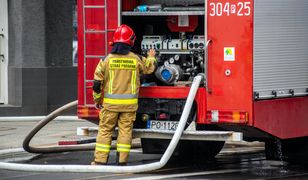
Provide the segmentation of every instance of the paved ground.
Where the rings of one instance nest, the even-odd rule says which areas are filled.
[[[80,180],[89,179],[283,179],[308,179],[308,169],[307,165],[297,164],[289,164],[285,162],[277,161],[269,161],[265,160],[262,143],[250,144],[242,143],[244,144],[228,144],[218,156],[214,160],[203,162],[196,162],[189,158],[175,157],[162,169],[146,173],[136,174],[92,173],[43,173],[14,171],[0,170],[0,180],[6,179],[11,180],[15,179],[32,180],[76,179]],[[90,163],[93,157],[93,151],[84,151],[82,152],[72,152],[41,155],[29,156],[29,154],[16,154],[6,157],[0,157],[1,160],[31,164],[71,164],[86,165]],[[76,127],[95,126],[89,122],[79,121],[55,121],[45,127],[34,139],[33,144],[46,145],[55,145],[60,140],[68,140],[81,137],[76,136]],[[0,122],[0,149],[15,148],[20,148],[24,137],[37,122]],[[158,161],[162,155],[155,155],[151,154],[147,155],[142,154],[141,149],[134,149],[131,153],[129,165],[142,164]],[[113,151],[110,158],[110,164],[115,166],[115,152]]]
[[[83,138],[76,136],[76,131],[77,127],[89,127],[95,126],[94,124],[86,121],[70,121],[64,120],[66,121],[53,121],[48,124],[34,137],[32,141],[33,145],[50,145],[57,144],[59,140],[68,140],[78,138]],[[27,135],[37,122],[38,121],[14,122],[8,122],[2,121],[0,124],[0,149],[16,148],[21,147],[25,136]]]

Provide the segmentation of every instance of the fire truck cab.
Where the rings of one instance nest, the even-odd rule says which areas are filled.
[[[257,140],[266,142],[266,155],[268,159],[286,159],[299,151],[307,150],[308,124],[308,20],[308,2],[304,0],[293,1],[279,0],[155,0],[78,0],[78,117],[98,123],[98,111],[93,105],[92,94],[93,74],[97,64],[101,60],[108,54],[114,31],[121,24],[126,24],[133,28],[136,34],[137,38],[133,51],[144,56],[151,47],[157,50],[158,65],[154,74],[142,77],[142,84],[139,97],[139,107],[134,128],[164,131],[175,131],[184,106],[192,80],[197,74],[202,74],[205,78],[197,93],[188,121],[195,124],[195,131],[233,131],[243,133],[243,139],[249,141]],[[195,149],[195,153],[207,157],[214,157],[224,145],[224,141],[216,141],[182,140],[177,150],[185,152]],[[168,140],[149,138],[142,138],[143,153],[161,153],[168,144]],[[282,151],[282,155],[275,153],[278,147]]]

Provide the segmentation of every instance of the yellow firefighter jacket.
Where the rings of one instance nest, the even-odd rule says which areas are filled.
[[[137,111],[138,105],[138,98],[140,83],[140,74],[148,74],[152,73],[155,69],[155,63],[156,59],[153,57],[144,58],[140,59],[139,56],[131,52],[126,55],[114,54],[109,54],[105,59],[100,61],[96,68],[94,75],[94,80],[101,81],[102,84],[103,94],[98,96],[94,96],[94,101],[97,103],[101,103],[102,100],[104,108],[110,111],[119,112],[132,112]]]

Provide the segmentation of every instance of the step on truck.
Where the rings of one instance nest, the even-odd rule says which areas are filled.
[[[204,75],[204,81],[199,88],[189,116],[187,127],[178,146],[177,151],[182,154],[194,154],[206,158],[212,158],[221,150],[226,140],[265,141],[265,154],[268,159],[290,159],[299,153],[303,156],[307,156],[308,114],[308,2],[304,0],[293,1],[281,0],[137,0],[78,0],[78,117],[97,123],[99,110],[95,108],[92,96],[93,75],[97,64],[110,52],[113,33],[120,24],[126,24],[133,28],[136,34],[137,39],[132,51],[144,56],[149,49],[154,48],[158,53],[157,57],[158,65],[156,70],[153,74],[142,77],[142,85],[140,89],[139,106],[133,132],[141,137],[143,153],[162,153],[167,146],[180,118],[193,78],[199,74]]]

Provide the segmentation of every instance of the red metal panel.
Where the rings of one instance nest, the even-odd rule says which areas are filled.
[[[223,0],[208,0],[208,21],[207,25],[208,29],[208,39],[212,40],[208,50],[208,81],[209,93],[207,93],[207,104],[208,110],[237,111],[244,111],[249,113],[249,124],[252,125],[252,80],[252,61],[253,53],[252,49],[253,43],[253,0],[235,0],[231,1]],[[226,71],[230,70],[229,76]]]
[[[86,79],[89,80],[93,80],[94,78],[94,72],[98,63],[101,59],[97,58],[90,58],[92,59],[87,59],[86,70]]]
[[[190,88],[191,87],[184,87],[164,86],[153,86],[151,87],[141,87],[140,90],[139,97],[144,98],[160,98],[179,99],[186,99],[188,95]],[[205,123],[206,119],[206,93],[205,88],[199,88],[196,95],[195,100],[197,104],[197,113],[198,111],[197,118],[197,123]]]
[[[91,84],[87,83],[86,92],[86,104],[94,104],[93,98],[92,83]]]
[[[103,33],[99,34],[87,34],[86,37],[86,51],[87,55],[94,55],[101,56],[105,55],[106,51],[105,50],[105,42],[106,44],[105,38],[105,34]]]
[[[141,87],[140,90],[140,98],[159,98],[180,99],[186,99],[188,95],[190,87],[170,87],[164,86],[162,87],[156,86],[154,87]],[[205,123],[206,119],[206,95],[205,88],[199,88],[199,89],[196,95],[195,99],[197,106],[197,113],[198,111],[197,118],[197,123]],[[80,106],[82,105],[78,106],[78,113],[80,118],[89,119],[97,119],[99,111],[92,106]],[[89,87],[87,92],[89,96],[87,97],[92,97],[92,91]],[[93,102],[92,98],[87,98],[87,102],[88,104],[92,104]],[[87,86],[90,87],[92,86],[92,83],[87,83]]]
[[[85,5],[104,5],[105,4],[105,0],[83,0],[85,1]]]
[[[165,86],[154,86],[150,87],[141,87],[139,97],[147,98],[151,97],[152,98],[167,98],[180,99],[187,98],[188,93],[190,88],[188,87],[183,87]]]
[[[119,13],[113,13],[119,11],[118,5],[118,1],[111,0],[107,0],[108,7],[107,10],[107,25],[108,29],[107,36],[107,43],[109,44],[113,42],[113,36],[114,32],[118,26],[119,24],[118,19],[119,21]],[[107,47],[108,52],[110,52],[112,48],[113,47],[108,45],[108,49]]]
[[[85,8],[86,16],[86,29],[89,30],[100,31],[104,31],[105,29],[105,12],[103,8],[87,8],[86,10]]]
[[[116,29],[118,26],[118,22],[119,24],[118,19],[119,19],[118,16],[119,16],[118,9],[119,11],[118,5],[118,1],[116,0],[107,0],[107,23],[109,31],[111,29]]]
[[[107,34],[108,36],[107,35],[108,43],[109,44],[111,44],[113,41],[113,36],[114,32],[108,32]],[[108,51],[109,53],[112,49],[112,46],[109,45],[108,47]]]
[[[266,100],[258,101],[254,102],[254,126],[277,137],[284,139],[289,138],[293,138],[297,137],[308,136],[308,97],[300,97],[296,98],[287,98],[271,100]]]
[[[206,89],[204,88],[199,88],[199,90],[198,91],[195,100],[196,98],[197,108],[197,123],[200,124],[204,124],[206,121],[206,113],[207,109],[206,100]]]
[[[122,10],[125,11],[131,11],[138,5],[139,1],[140,0],[122,0]]]
[[[95,57],[97,56],[101,57],[107,54],[106,50],[110,50],[110,47],[106,47],[106,45],[113,35],[113,31],[115,30],[118,25],[118,14],[119,16],[118,7],[118,1],[110,0],[78,0],[78,107],[81,111],[78,111],[78,116],[82,116],[84,118],[90,118],[97,117],[97,111],[91,110],[93,107],[86,108],[84,105],[87,104],[93,104],[92,93],[92,82],[85,82],[88,80],[93,80],[93,76],[95,68],[100,59]],[[86,59],[86,64],[84,61],[86,55],[90,57]],[[86,54],[84,54],[84,46],[86,49]],[[84,9],[83,4],[87,5]],[[87,35],[84,38],[84,33]],[[88,113],[83,113],[86,111]],[[85,12],[85,15],[82,13]]]
[[[195,30],[198,26],[198,16],[189,16],[189,22],[187,27],[185,26],[179,26],[179,16],[168,16],[166,22],[167,20],[167,25],[170,31],[173,32],[194,32]]]
[[[83,28],[84,30],[83,23],[83,10],[82,12],[83,4],[83,0],[78,0],[77,3],[78,17],[77,15],[78,21],[78,105],[80,105],[84,104],[84,95],[83,91],[84,87],[84,66],[83,68],[84,60],[84,43]]]
[[[79,105],[77,110],[78,112],[78,117],[84,119],[94,120],[98,120],[99,110],[94,107],[95,106],[87,106]]]

